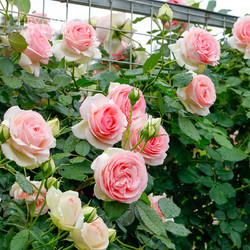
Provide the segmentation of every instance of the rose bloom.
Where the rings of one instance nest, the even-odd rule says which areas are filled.
[[[20,166],[25,167],[29,167],[33,168],[44,162],[48,160],[50,155],[50,148],[54,148],[56,145],[56,141],[52,133],[51,129],[42,116],[38,113],[34,111],[28,110],[29,111],[21,110],[17,105],[8,109],[4,115],[4,119],[2,123],[8,127],[10,132],[10,138],[6,142],[1,145],[2,151],[6,158],[13,160]]]
[[[246,17],[238,18],[236,23],[234,25],[232,30],[233,36],[228,39],[227,41],[229,45],[233,48],[237,49],[240,51],[244,53],[244,59],[250,59],[250,16],[244,16]]]
[[[30,23],[40,24],[44,24],[48,25],[50,22],[50,20],[46,18],[47,16],[47,14],[39,13],[35,12],[30,15],[27,15],[27,22]]]
[[[20,33],[25,39],[28,44],[28,46],[21,54],[20,61],[19,59],[19,64],[25,71],[38,77],[40,73],[40,63],[47,64],[48,64],[49,59],[52,55],[51,46],[48,40],[46,33],[45,29],[41,29],[38,25],[31,23],[24,29],[22,29]]]
[[[220,45],[218,41],[208,32],[200,28],[193,27],[190,30],[183,33],[183,38],[178,39],[176,43],[169,45],[169,49],[174,53],[177,63],[181,66],[185,66],[186,69],[196,71],[201,67],[201,65],[207,64],[213,66],[217,65],[220,57]]]
[[[168,154],[164,153],[168,150],[169,146],[169,137],[167,133],[161,125],[158,134],[163,136],[154,137],[149,140],[144,148],[140,154],[142,155],[146,163],[150,165],[155,166],[163,164],[164,160]],[[144,126],[147,120],[147,117],[142,117],[131,123],[130,134],[128,140],[126,144],[126,149],[130,149],[137,144],[137,143],[140,139],[139,132]],[[144,141],[143,141],[132,151],[136,152],[139,152],[143,146],[144,145]]]
[[[209,114],[209,107],[213,105],[216,99],[216,94],[214,85],[210,78],[204,75],[198,75],[194,74],[193,80],[191,82],[187,87],[177,89],[177,94],[180,100],[187,110],[188,111],[193,114],[197,114],[203,116],[205,116]]]
[[[96,25],[97,26],[96,31],[97,37],[101,44],[107,52],[112,54],[115,53],[120,53],[123,48],[123,46],[122,41],[126,43],[129,43],[130,39],[124,36],[117,36],[117,34],[113,31],[112,31],[110,36],[110,32],[109,28],[111,28],[120,29],[126,33],[127,37],[131,35],[125,31],[130,32],[131,30],[131,24],[129,19],[126,19],[126,14],[124,13],[113,13],[112,16],[112,21],[110,20],[111,16],[109,15],[101,17],[98,21]],[[110,37],[112,37],[112,39],[110,42]]]
[[[127,119],[128,122],[130,120],[129,119],[131,107],[130,101],[128,97],[129,92],[134,88],[133,87],[129,85],[116,83],[110,83],[108,94],[108,98],[112,100],[115,104],[119,106],[121,110],[125,115]],[[145,114],[146,104],[144,97],[141,91],[139,89],[140,97],[140,98],[136,103],[133,108],[132,117],[132,121],[136,120],[137,119]]]
[[[31,195],[23,191],[17,182],[15,182],[12,186],[10,192],[9,191],[10,196],[14,197],[15,200],[20,200],[24,199],[28,201],[35,201],[38,192],[37,189],[34,188],[35,192]],[[45,200],[46,199],[42,196],[44,195],[46,198],[46,190],[44,186],[42,186],[41,191],[41,192],[38,197],[36,204],[32,204],[29,205],[29,209],[30,213],[32,213],[33,207],[35,205],[35,211],[34,216],[36,217],[44,204]],[[37,187],[39,190],[41,183],[42,182],[36,181],[30,181],[30,183],[31,183]],[[41,213],[41,215],[47,214],[48,208],[46,204]]]
[[[109,201],[116,200],[120,202],[127,203],[131,203],[138,200],[145,189],[147,185],[148,176],[145,164],[143,158],[137,153],[129,151],[125,151],[121,149],[117,148],[108,148],[92,162],[91,168],[94,170],[94,176],[96,183],[94,189],[95,196],[99,199]]]
[[[81,229],[74,229],[70,234],[77,248],[81,250],[104,250],[108,247],[109,243],[109,233],[108,228],[101,218],[100,217],[96,217],[93,222],[89,223],[83,223],[83,225]]]
[[[66,23],[63,27],[63,40],[58,40],[53,42],[53,46],[52,48],[54,56],[60,61],[64,57],[67,62],[75,61],[75,62],[83,64],[87,63],[94,58],[98,59],[101,58],[101,54],[98,48],[99,44],[96,37],[96,32],[92,26],[85,22],[76,21],[72,21]]]
[[[85,99],[80,108],[80,113],[83,121],[72,127],[72,131],[77,138],[83,139],[87,139],[90,144],[99,149],[105,149],[112,146],[116,143],[122,139],[122,133],[126,130],[127,124],[126,118],[118,106],[102,94],[97,94],[92,97],[89,96]]]
[[[81,206],[81,201],[79,197],[78,198],[78,193],[70,190],[71,191],[62,192],[58,189],[55,189],[53,185],[48,191],[46,198],[47,205],[50,210],[50,212],[49,213],[54,224],[59,228],[63,230],[70,231],[77,228],[79,229],[82,228],[84,217],[84,213]]]
[[[166,194],[164,193],[163,195],[153,196],[152,192],[149,196],[148,194],[148,198],[151,204],[151,207],[154,209],[164,222],[169,221],[174,221],[174,219],[173,218],[167,219],[164,217],[159,207],[158,203],[160,199],[165,198],[166,198]]]

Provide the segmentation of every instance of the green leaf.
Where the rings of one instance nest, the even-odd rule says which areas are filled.
[[[178,236],[186,237],[187,235],[191,233],[188,229],[186,229],[184,225],[175,223],[176,222],[171,221],[167,221],[163,224],[165,225],[165,229],[170,232]]]
[[[165,112],[164,102],[162,96],[160,92],[158,92],[157,97],[158,97],[157,100],[157,105],[159,109],[161,116],[163,116]]]
[[[214,11],[214,10],[216,6],[216,0],[211,0],[208,2],[207,9],[207,10]]]
[[[67,153],[63,153],[53,154],[53,158],[54,160],[58,160],[71,156],[71,154],[66,152]]]
[[[72,134],[66,139],[66,140],[63,147],[63,151],[66,152],[71,152],[75,150],[75,147],[79,140]]]
[[[82,141],[80,142],[76,145],[76,146],[75,150],[78,154],[82,156],[86,156],[89,152],[91,147],[89,143],[86,141]]]
[[[247,155],[241,150],[237,148],[234,148],[230,149],[222,147],[222,148],[217,149],[217,152],[223,157],[221,158],[227,161],[231,161],[234,162],[241,161],[247,158]]]
[[[242,68],[239,72],[239,73],[244,74],[250,75],[250,68]]]
[[[108,87],[110,84],[110,82],[114,82],[119,78],[118,75],[116,75],[113,71],[109,72],[108,71],[104,71],[102,72],[96,76],[97,81],[98,79],[99,85],[104,92],[106,93],[106,91]]]
[[[229,183],[218,183],[218,187],[223,193],[227,198],[232,198],[236,196],[236,192],[232,185]]]
[[[13,73],[14,66],[10,60],[6,57],[1,55],[0,58],[0,73],[1,71],[4,75],[9,76]]]
[[[217,161],[221,161],[221,155],[210,147],[211,146],[207,146],[206,149],[207,152],[211,158]]]
[[[184,169],[178,172],[178,176],[179,178],[182,182],[187,184],[191,184],[195,182],[199,179],[199,176],[195,170],[190,167],[186,168],[188,169]]]
[[[212,199],[219,205],[225,204],[227,201],[227,199],[223,192],[218,188],[218,186],[214,187],[212,187],[209,192],[209,195],[211,199]]]
[[[23,71],[23,75],[21,77],[22,80],[27,84],[33,88],[40,89],[44,89],[45,85],[43,80],[39,77],[34,77],[36,76],[27,73]]]
[[[219,220],[225,220],[226,218],[225,212],[221,210],[217,210],[216,212],[215,210],[214,216]]]
[[[188,86],[193,79],[193,75],[190,73],[180,73],[182,74],[178,74],[173,77],[173,85],[176,87],[184,87]]]
[[[164,225],[160,217],[153,208],[150,208],[152,207],[144,202],[144,201],[139,200],[135,202],[136,206],[137,209],[141,219],[145,226],[155,234],[158,235],[163,235],[165,234],[165,230]]]
[[[235,231],[240,232],[238,233],[242,233],[247,229],[244,222],[240,220],[234,220],[230,222],[230,224],[234,230]]]
[[[161,57],[161,53],[156,53],[158,54],[152,54],[146,61],[143,66],[143,73],[147,73],[148,72],[154,68],[158,61]]]
[[[220,228],[222,232],[223,233],[227,234],[231,232],[232,232],[232,227],[224,221],[222,223],[221,221]]]
[[[11,32],[13,33],[10,33],[8,37],[9,41],[10,44],[12,48],[18,52],[22,52],[23,51],[27,48],[28,44],[25,39],[20,33],[16,32]]]
[[[248,98],[244,98],[242,104],[243,107],[250,108],[250,97],[246,97]]]
[[[29,237],[29,230],[27,229],[23,229],[25,230],[21,231],[15,235],[11,241],[10,246],[10,250],[23,250],[25,246],[28,241]]]
[[[222,170],[217,170],[216,172],[217,176],[221,178],[221,180],[226,181],[231,180],[234,176],[234,175],[233,171],[229,170],[221,169]]]
[[[133,24],[137,24],[136,23],[141,21],[145,19],[147,17],[137,17],[134,21],[133,19]]]
[[[230,237],[233,242],[237,247],[239,249],[241,246],[241,237],[239,233],[234,231],[230,233]]]
[[[214,173],[210,164],[206,163],[200,163],[199,165],[199,169],[204,173],[209,176],[213,176],[214,174]]]
[[[16,175],[16,181],[20,186],[24,192],[28,193],[29,195],[33,194],[35,190],[34,189],[33,187],[23,174],[22,174],[19,172],[17,172]]]
[[[71,81],[71,76],[65,75],[56,75],[53,80],[55,85],[59,86],[57,87],[61,87],[63,88],[69,86],[69,85]]]
[[[58,173],[67,179],[82,181],[84,181],[85,180],[87,176],[86,177],[86,172],[92,172],[93,174],[93,171],[91,171],[90,167],[87,161],[80,163],[80,165],[78,164],[74,164],[63,166],[59,168]]]
[[[178,120],[179,126],[182,132],[188,136],[189,137],[196,141],[199,141],[201,138],[198,132],[198,131],[191,121],[187,118],[180,116],[179,116]]]
[[[242,83],[242,79],[241,78],[232,76],[233,77],[229,77],[226,81],[226,85],[228,85],[232,87],[232,86],[236,86]]]
[[[200,181],[202,182],[200,183],[207,187],[211,187],[210,188],[214,186],[215,184],[213,180],[212,181],[211,177],[207,176],[201,176]]]
[[[213,133],[215,141],[220,145],[227,148],[232,149],[233,147],[233,146],[229,140],[224,136],[216,133]]]
[[[21,88],[22,86],[22,81],[20,79],[16,78],[12,78],[4,76],[3,75],[2,79],[6,85],[14,89]]]
[[[30,10],[31,5],[30,4],[30,0],[15,0],[14,3],[14,4],[18,9],[21,13],[22,12],[28,13]]]
[[[104,204],[104,210],[107,215],[111,221],[115,219],[116,219],[122,215],[128,210],[129,204],[122,203],[117,201],[107,202],[107,200]]]
[[[141,200],[148,204],[148,205],[152,205],[151,204],[146,193],[144,192],[143,192],[139,199],[140,200]]]
[[[66,106],[72,103],[72,99],[73,100],[71,96],[67,95],[66,96],[64,95],[60,95],[58,98],[59,102],[64,106]]]
[[[227,14],[233,10],[230,9],[222,9],[218,11],[218,13]]]
[[[84,157],[75,157],[71,159],[70,158],[70,163],[71,163],[73,164],[82,162],[87,159]]]
[[[175,244],[173,244],[166,234],[164,235],[156,235],[155,237],[160,240],[166,245],[168,249],[175,249]]]
[[[165,218],[173,218],[179,216],[181,210],[180,209],[173,201],[172,199],[164,198],[163,198],[159,200],[158,205],[162,213]]]

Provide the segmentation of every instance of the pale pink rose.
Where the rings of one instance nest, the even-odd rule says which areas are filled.
[[[146,145],[140,154],[142,155],[146,163],[150,165],[155,166],[163,164],[164,160],[168,154],[164,153],[168,150],[169,146],[169,137],[167,133],[161,125],[158,135],[162,135],[163,136],[154,137],[148,141]],[[131,123],[130,134],[128,140],[126,144],[126,149],[130,149],[137,144],[140,138],[139,133],[139,132],[144,126],[147,120],[147,117],[142,117]],[[136,152],[139,152],[143,146],[144,145],[144,141],[143,141],[132,151]]]
[[[64,56],[67,62],[75,61],[79,63],[83,64],[88,62],[94,58],[101,58],[101,54],[98,48],[99,44],[96,37],[96,32],[92,26],[85,22],[76,21],[72,21],[66,23],[63,27],[63,40],[58,40],[53,42],[53,46],[52,48],[54,56],[60,61]]]
[[[83,227],[80,229],[74,229],[70,234],[75,244],[78,249],[91,250],[106,250],[109,244],[109,233],[108,228],[101,218],[100,217],[96,217],[93,222],[89,223],[83,223]]]
[[[40,24],[44,24],[48,25],[50,22],[49,18],[48,20],[47,18],[47,14],[39,13],[35,12],[33,13],[31,14],[33,15],[29,15],[28,13],[27,18],[27,22],[29,23]]]
[[[174,221],[174,219],[172,218],[166,219],[163,215],[159,207],[158,203],[160,199],[165,198],[166,198],[166,194],[164,193],[163,195],[153,196],[152,192],[148,197],[149,200],[151,204],[151,207],[154,209],[164,222],[168,221],[171,220],[169,221]]]
[[[26,41],[29,45],[28,46],[21,54],[20,60],[19,61],[19,65],[26,71],[31,74],[33,74],[38,77],[40,73],[40,63],[47,64],[48,64],[49,59],[52,55],[51,46],[49,42],[46,34],[44,34],[45,30],[44,29],[40,29],[38,25],[31,23],[26,27],[27,28],[21,30],[20,34],[24,37]]]
[[[84,120],[72,127],[72,131],[77,138],[83,139],[87,139],[90,144],[99,149],[105,149],[112,146],[116,143],[122,139],[122,134],[126,129],[127,123],[126,118],[118,106],[102,94],[97,94],[93,96],[94,97],[89,96],[85,99],[80,108],[80,112],[82,119]]]
[[[145,189],[147,185],[148,176],[145,164],[143,159],[140,154],[129,151],[125,151],[121,149],[117,148],[108,148],[92,162],[91,168],[94,170],[94,176],[96,183],[94,188],[94,192],[97,198],[108,201],[115,200],[125,203],[131,203],[139,199],[142,193]]]
[[[236,141],[236,137],[239,133],[239,132],[237,129],[234,133],[229,135],[229,137],[233,140],[233,144],[236,145],[239,143]]]
[[[129,19],[126,19],[126,14],[124,13],[113,13],[112,16],[112,21],[110,15],[104,16],[99,19],[96,25],[97,26],[96,31],[97,33],[97,37],[101,44],[107,52],[112,54],[115,53],[119,53],[123,48],[122,41],[129,43],[130,39],[126,37],[121,35],[117,36],[117,34],[115,31],[111,31],[111,35],[110,32],[109,28],[120,29],[124,31],[124,32],[129,31],[130,31],[131,27]],[[126,33],[127,36],[130,36],[130,33]]]
[[[19,199],[20,200],[24,199],[28,201],[35,201],[38,192],[37,189],[34,188],[35,192],[31,195],[30,195],[22,190],[18,183],[15,182],[12,186],[10,192],[10,196],[14,197],[15,200]],[[44,204],[45,200],[44,196],[46,197],[47,192],[44,186],[42,186],[41,192],[38,197],[36,204],[31,204],[29,206],[29,210],[31,214],[32,212],[33,206],[35,205],[35,211],[34,216],[36,217]],[[31,183],[37,187],[39,190],[41,183],[42,182],[36,181],[30,181],[30,183]],[[48,209],[47,205],[46,204],[41,213],[41,215],[43,215],[47,213]]]
[[[2,151],[6,158],[13,160],[20,166],[33,168],[38,166],[42,163],[48,160],[50,155],[50,148],[56,147],[56,141],[52,133],[51,129],[42,116],[38,113],[34,111],[28,110],[29,111],[21,110],[17,105],[8,109],[4,115],[4,121],[1,123],[8,127],[10,132],[10,138],[6,142],[1,145]]]
[[[71,231],[74,229],[81,229],[83,225],[84,217],[84,212],[81,205],[81,201],[77,192],[73,191],[70,190],[65,192],[61,192],[59,189],[55,189],[55,187],[53,186],[49,188],[46,198],[47,205],[50,210],[50,212],[49,213],[54,224],[59,228],[63,230]]]
[[[209,114],[209,107],[213,105],[216,99],[216,94],[214,85],[210,78],[204,75],[196,75],[188,86],[183,88],[178,88],[177,90],[177,94],[179,98],[182,103],[190,113],[205,116]]]
[[[234,25],[232,30],[233,34],[234,35],[227,40],[227,41],[229,45],[233,48],[237,49],[242,52],[244,53],[244,59],[250,59],[250,16],[244,16],[246,17],[238,18],[237,21]]]
[[[190,30],[183,33],[183,37],[177,40],[176,44],[169,45],[169,49],[174,53],[177,63],[181,66],[185,66],[185,68],[191,70],[195,71],[199,69],[200,65],[207,64],[213,66],[217,65],[220,57],[220,44],[210,33],[205,30],[198,28],[193,27]]]
[[[128,97],[129,92],[131,91],[133,87],[129,85],[116,83],[110,83],[108,94],[108,98],[112,100],[113,100],[114,103],[120,107],[121,111],[125,114],[127,121],[129,121],[129,119],[131,107],[130,101]],[[146,104],[144,97],[141,91],[139,89],[140,97],[140,98],[133,107],[132,120],[133,121],[137,119],[145,114]]]

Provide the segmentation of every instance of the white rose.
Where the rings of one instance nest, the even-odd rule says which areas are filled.
[[[84,218],[84,214],[81,205],[81,201],[78,196],[78,192],[70,191],[62,192],[58,189],[56,189],[52,186],[48,191],[46,198],[47,204],[50,210],[50,215],[55,225],[59,228],[63,230],[71,231],[72,230],[78,228],[80,229],[82,227]]]
[[[77,248],[81,250],[93,250],[97,249],[100,250],[104,250],[108,247],[109,243],[109,233],[108,228],[101,218],[97,217],[93,222],[89,223],[84,223],[82,228],[80,229],[75,229],[71,232],[71,236]]]

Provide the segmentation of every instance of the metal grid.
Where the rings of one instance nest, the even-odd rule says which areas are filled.
[[[46,13],[48,3],[56,2],[60,5],[64,6],[65,13],[60,13],[60,18],[56,18],[53,16],[44,18],[61,24],[66,21],[71,20],[74,15],[70,15],[74,5],[80,8],[84,7],[83,12],[86,13],[81,19],[90,21],[91,16],[94,16],[96,10],[104,10],[111,16],[110,21],[110,27],[106,27],[98,26],[98,28],[108,29],[110,31],[122,31],[118,29],[112,28],[112,13],[115,11],[119,11],[129,13],[128,17],[133,21],[138,15],[148,17],[147,22],[148,30],[142,29],[138,29],[138,31],[133,31],[134,25],[132,21],[130,29],[127,34],[130,34],[130,45],[132,42],[132,34],[135,38],[135,40],[144,42],[144,47],[146,47],[149,54],[153,54],[155,45],[153,42],[153,38],[160,38],[152,32],[156,25],[153,23],[154,13],[158,13],[159,9],[165,1],[155,0],[53,0],[41,0],[43,1],[32,0],[36,5],[40,5],[39,12]],[[205,28],[212,27],[219,27],[223,29],[232,27],[238,17],[209,11],[197,8],[170,3],[169,4],[174,13],[174,20],[190,23],[204,25]],[[132,62],[132,46],[130,46],[130,56],[129,61],[121,61],[113,60],[111,55],[107,58],[99,59],[103,62],[108,62],[110,71],[112,67],[112,63],[129,64],[130,69],[139,64]],[[16,11],[12,9],[8,11],[18,15],[20,14]],[[150,45],[145,45],[145,41],[146,39],[151,41]],[[110,49],[113,41],[110,38]],[[36,15],[30,14],[29,15],[37,17]],[[170,41],[171,39],[171,32],[170,34]],[[57,12],[54,13],[58,16]],[[223,33],[224,37],[225,33]]]

